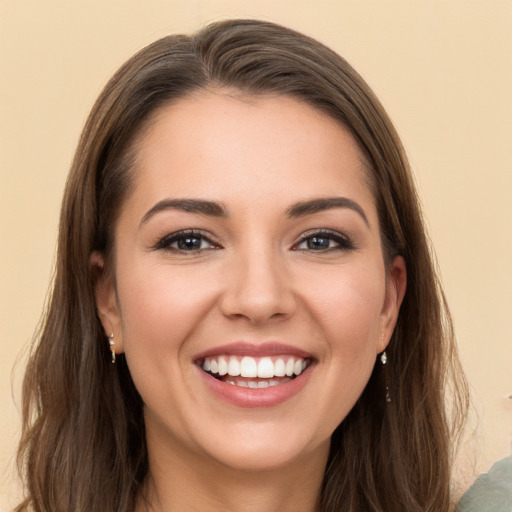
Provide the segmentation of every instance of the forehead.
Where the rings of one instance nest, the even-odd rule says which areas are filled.
[[[363,196],[367,201],[374,202],[368,182],[365,159],[353,137],[342,124],[304,102],[285,96],[244,96],[231,94],[227,91],[210,91],[196,94],[160,108],[152,118],[139,139],[134,168],[134,194],[145,197],[148,202],[156,202],[164,197],[187,196],[220,199],[236,202],[255,200],[261,202],[272,198],[278,201],[304,199],[308,196],[327,196],[335,194]]]

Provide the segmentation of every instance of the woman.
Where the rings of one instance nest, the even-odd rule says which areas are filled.
[[[49,308],[25,377],[23,436],[18,457],[26,475],[27,498],[16,510],[75,511],[190,511],[200,510],[273,511],[450,511],[450,464],[453,442],[461,427],[467,402],[465,385],[456,355],[450,319],[434,269],[409,168],[395,130],[368,86],[342,58],[312,39],[271,23],[241,20],[212,24],[193,36],[169,36],[143,49],[118,71],[97,100],[84,129],[67,184],[62,208],[56,275]],[[446,411],[445,390],[450,383],[449,407]]]

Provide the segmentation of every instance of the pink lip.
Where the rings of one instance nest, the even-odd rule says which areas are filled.
[[[259,344],[243,342],[234,343],[218,346],[196,355],[193,360],[197,361],[209,357],[221,355],[230,355],[260,357],[282,355],[289,355],[309,359],[313,357],[310,353],[289,345],[279,343],[269,342]]]
[[[213,348],[195,355],[194,360],[201,377],[208,389],[215,397],[236,407],[255,408],[264,408],[276,406],[288,400],[299,393],[307,383],[315,366],[312,354],[290,345],[272,342],[267,342],[259,344],[244,342],[238,342]],[[260,357],[282,355],[288,355],[311,360],[308,367],[298,376],[289,381],[279,385],[265,388],[247,388],[229,384],[217,379],[206,372],[200,366],[201,360],[207,357],[213,357],[220,355],[227,355]]]
[[[299,393],[304,387],[308,381],[315,365],[311,364],[298,376],[283,384],[266,388],[245,388],[223,382],[219,380],[197,367],[197,369],[210,392],[219,399],[232,405],[237,407],[248,408],[268,408],[276,406],[286,401]]]

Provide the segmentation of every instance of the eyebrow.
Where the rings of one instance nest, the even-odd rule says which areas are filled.
[[[165,199],[157,203],[145,213],[141,221],[141,225],[148,221],[151,217],[160,212],[171,209],[185,212],[201,214],[214,217],[227,217],[227,211],[224,204],[212,201],[193,199]]]
[[[294,218],[300,217],[335,208],[347,208],[355,211],[364,221],[369,228],[369,221],[362,207],[357,202],[345,197],[324,197],[296,203],[289,208],[286,213],[287,217]]]
[[[141,225],[148,221],[151,217],[160,212],[171,209],[191,213],[196,213],[208,216],[224,218],[228,216],[228,212],[225,206],[221,203],[207,200],[191,199],[186,199],[165,199],[157,203],[145,213],[141,221]],[[347,208],[353,210],[364,220],[365,224],[369,227],[369,223],[366,215],[363,209],[357,202],[345,197],[324,197],[296,203],[291,206],[286,212],[287,218],[295,218],[302,217],[334,208]]]

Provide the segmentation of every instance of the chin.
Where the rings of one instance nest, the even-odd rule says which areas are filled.
[[[328,455],[330,444],[330,436],[321,440],[312,438],[305,433],[295,431],[294,435],[290,435],[290,430],[282,431],[275,431],[267,426],[242,424],[235,429],[227,429],[220,438],[223,440],[206,449],[210,457],[226,467],[241,471],[252,472],[273,471],[299,464],[303,464],[305,460],[309,461],[313,458],[319,457],[326,460]]]

